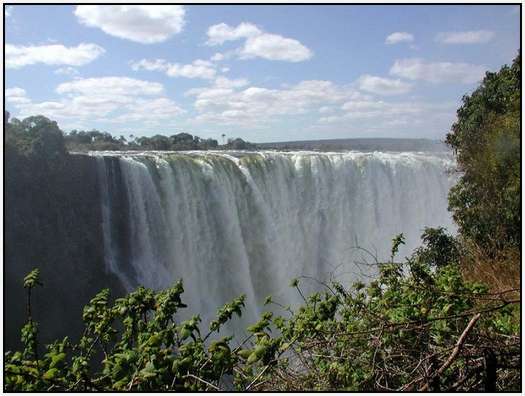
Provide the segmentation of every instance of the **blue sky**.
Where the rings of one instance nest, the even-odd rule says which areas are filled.
[[[53,6],[15,5],[5,7],[6,107],[15,117],[42,114],[57,121],[62,129],[99,129],[118,135],[150,136],[159,133],[168,135],[184,131],[206,138],[239,137],[253,142],[361,137],[418,137],[443,139],[454,119],[461,97],[475,88],[487,70],[495,71],[513,59],[519,48],[519,6],[394,6],[260,6],[118,6]]]

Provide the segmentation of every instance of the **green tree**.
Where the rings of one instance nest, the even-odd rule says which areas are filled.
[[[457,112],[457,119],[446,139],[447,144],[452,147],[457,156],[458,170],[462,172],[462,176],[456,186],[450,192],[449,205],[463,237],[476,243],[486,254],[493,255],[507,247],[518,248],[521,243],[521,192],[520,188],[521,136],[521,120],[520,116],[521,102],[521,56],[517,55],[511,66],[505,66],[495,73],[488,72],[480,85],[472,94],[463,97],[463,103]]]
[[[63,133],[60,129],[55,121],[52,121],[43,116],[30,116],[21,121],[15,118],[7,122],[5,130],[7,150],[13,150],[18,154],[43,159],[52,163],[62,159],[66,154],[65,143]]]

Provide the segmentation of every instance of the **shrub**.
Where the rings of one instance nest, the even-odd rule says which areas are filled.
[[[96,295],[84,309],[85,332],[76,345],[67,338],[46,346],[43,356],[38,355],[37,328],[31,318],[30,293],[39,283],[38,272],[32,272],[26,279],[28,294],[28,323],[22,330],[23,351],[5,353],[5,391],[119,391],[218,390],[226,388],[240,390],[355,390],[364,391],[419,390],[468,391],[495,390],[519,390],[521,385],[519,299],[512,299],[507,290],[491,295],[483,284],[464,281],[457,266],[455,241],[440,229],[427,229],[423,235],[424,245],[402,263],[394,262],[397,247],[403,240],[402,235],[395,238],[390,262],[378,263],[379,277],[367,285],[357,281],[350,289],[334,281],[326,285],[326,289],[305,298],[304,305],[295,310],[285,309],[282,315],[277,313],[282,306],[269,296],[264,303],[279,309],[262,313],[260,320],[247,329],[248,335],[240,345],[232,346],[232,337],[219,337],[219,331],[235,315],[241,315],[244,302],[243,295],[219,309],[215,320],[203,328],[199,315],[181,322],[176,319],[178,312],[187,306],[182,302],[183,286],[180,282],[158,293],[142,287],[111,304],[107,288]],[[296,279],[290,284],[302,295],[300,282]]]

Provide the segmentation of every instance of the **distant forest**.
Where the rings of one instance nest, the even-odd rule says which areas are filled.
[[[64,135],[66,147],[71,151],[121,150],[154,150],[167,151],[190,150],[231,149],[238,150],[255,149],[255,145],[240,138],[228,139],[227,143],[220,145],[216,139],[205,139],[183,132],[169,136],[162,135],[158,134],[151,137],[142,136],[138,137],[131,136],[128,141],[123,135],[117,138],[106,132],[101,132],[97,130],[85,131],[72,130],[70,133]]]
[[[22,120],[15,118],[10,119],[10,112],[5,112],[5,121],[8,126],[6,133],[7,143],[16,147],[28,149],[35,145],[39,146],[51,139],[70,152],[77,152],[111,150],[117,151],[124,150],[154,150],[165,151],[222,149],[229,150],[251,150],[256,149],[256,145],[245,141],[241,138],[229,139],[221,146],[216,139],[205,139],[183,132],[169,136],[157,134],[151,137],[142,136],[137,138],[132,134],[128,140],[122,135],[117,138],[109,133],[96,130],[73,130],[68,133],[63,132],[55,122],[41,115],[28,117]],[[46,142],[45,146],[50,146]]]

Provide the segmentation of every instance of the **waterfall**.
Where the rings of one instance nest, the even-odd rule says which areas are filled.
[[[97,157],[102,203],[102,228],[107,268],[119,276],[128,289],[141,285],[157,289],[166,287],[183,277],[185,288],[184,299],[195,313],[207,320],[211,319],[220,305],[243,293],[246,297],[245,321],[255,321],[267,294],[286,305],[300,303],[300,296],[288,285],[292,278],[305,276],[302,286],[305,293],[317,290],[319,281],[327,281],[331,277],[347,282],[372,274],[374,267],[366,264],[389,257],[392,237],[402,232],[407,239],[399,254],[407,255],[420,244],[420,234],[425,226],[444,226],[450,231],[455,231],[447,206],[447,193],[455,179],[446,170],[453,164],[447,154],[414,153],[352,152],[336,153],[267,151],[263,152],[95,152],[89,154]]]

